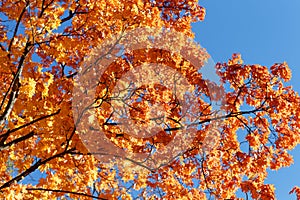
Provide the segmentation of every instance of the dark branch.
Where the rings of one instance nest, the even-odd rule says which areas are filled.
[[[98,197],[96,196],[91,195],[79,192],[76,192],[64,190],[53,189],[41,188],[26,188],[26,190],[31,191],[47,191],[51,192],[64,193],[78,195],[82,196],[89,197],[102,200],[106,200],[108,199]]]
[[[8,51],[10,51],[15,37],[18,31],[19,26],[21,22],[21,20],[25,12],[27,7],[28,7],[29,3],[29,1],[27,1],[25,6],[21,12],[21,13],[19,17],[16,25],[14,31],[12,38],[8,47]]]
[[[4,134],[0,135],[0,138],[5,137],[6,137],[11,133],[15,132],[19,130],[35,123],[42,120],[53,116],[59,113],[60,113],[60,109],[54,113],[40,117],[40,118],[33,120],[30,122],[16,128],[9,130]]]
[[[4,123],[10,114],[10,113],[12,110],[18,94],[19,88],[19,78],[22,72],[23,68],[23,64],[27,55],[30,51],[32,47],[33,47],[29,41],[27,41],[24,51],[21,57],[18,65],[18,69],[16,74],[15,74],[14,78],[9,87],[6,93],[3,98],[1,103],[0,110],[1,110],[8,95],[10,92],[10,97],[7,105],[4,112],[0,116],[0,125]],[[10,90],[12,90],[11,94],[10,91]]]
[[[8,143],[4,144],[4,140],[3,143],[0,143],[0,150],[5,148],[8,147],[9,147],[20,142],[25,141],[25,140],[30,138],[30,137],[34,136],[34,131],[32,131],[27,134],[12,141]]]
[[[44,160],[40,159],[33,165],[23,172],[13,178],[5,183],[1,186],[0,187],[0,191],[5,188],[10,187],[10,185],[21,180],[25,177],[32,173],[33,172],[41,166],[56,158],[64,156],[66,154],[71,152],[75,150],[75,148],[71,148],[73,149],[65,150],[58,154],[52,156]]]

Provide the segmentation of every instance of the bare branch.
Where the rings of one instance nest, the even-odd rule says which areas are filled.
[[[98,197],[96,196],[91,195],[79,192],[75,192],[66,190],[50,189],[44,188],[26,188],[26,190],[31,191],[46,191],[51,192],[64,193],[78,195],[88,197],[94,198],[95,199],[106,200],[108,199]]]

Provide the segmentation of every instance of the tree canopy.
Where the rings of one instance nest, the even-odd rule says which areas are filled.
[[[299,144],[300,112],[300,97],[287,83],[292,77],[287,63],[276,63],[270,67],[256,64],[244,64],[240,54],[235,53],[226,63],[218,63],[214,66],[207,64],[211,56],[200,45],[193,41],[192,23],[204,20],[206,10],[195,0],[170,0],[166,1],[140,0],[52,0],[21,1],[3,0],[0,4],[0,83],[0,199],[202,199],[275,199],[275,186],[265,183],[268,169],[275,170],[289,166],[294,162],[289,152]],[[300,199],[300,189],[296,186],[290,190]],[[204,73],[204,68],[213,72],[216,76]],[[239,190],[245,197],[236,195]]]

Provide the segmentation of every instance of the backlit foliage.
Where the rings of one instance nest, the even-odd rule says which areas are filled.
[[[275,186],[265,183],[268,169],[276,170],[293,164],[293,157],[287,152],[299,144],[300,112],[300,98],[296,92],[283,84],[291,79],[291,71],[286,63],[277,63],[270,67],[243,64],[240,54],[236,54],[226,63],[218,63],[216,67],[226,92],[222,104],[223,114],[216,119],[208,99],[199,99],[199,105],[193,111],[205,125],[196,130],[196,135],[184,153],[175,157],[172,161],[156,169],[149,169],[132,161],[126,160],[128,167],[121,169],[113,163],[104,163],[89,152],[81,141],[73,120],[72,105],[72,94],[75,78],[81,65],[93,49],[115,34],[141,27],[172,29],[192,38],[191,23],[204,20],[205,10],[196,0],[155,1],[151,0],[35,0],[3,0],[0,4],[0,166],[0,199],[93,199],[129,199],[138,197],[144,199],[235,199],[237,190],[241,189],[247,197],[255,199],[274,199]],[[120,71],[115,71],[114,77],[102,75],[104,85],[99,84],[95,98],[101,102],[97,111],[97,118],[107,132],[107,137],[118,146],[134,152],[147,152],[146,143],[155,148],[162,148],[173,139],[172,133],[161,132],[149,138],[138,139],[120,132],[117,126],[105,124],[110,119],[111,97],[108,80],[117,82]],[[146,91],[143,97],[145,101],[134,101],[129,112],[139,127],[150,122],[149,115],[150,109],[145,102],[160,102],[164,109],[169,111],[168,123],[175,125],[180,123],[181,112],[176,108],[176,98],[169,89],[158,85],[149,85],[139,89]],[[146,60],[158,61],[171,67],[178,68],[202,93],[208,94],[200,75],[181,56],[155,50],[142,50],[131,53],[130,65],[121,57],[112,68],[129,70]],[[213,133],[220,138],[216,146],[207,153],[202,151],[204,136]],[[220,126],[212,128],[209,124],[219,119],[223,120]],[[295,187],[292,191],[300,196],[299,188]],[[138,99],[139,91],[131,97]],[[203,59],[207,59],[208,55],[204,50]],[[222,99],[220,94],[215,96],[216,100]]]

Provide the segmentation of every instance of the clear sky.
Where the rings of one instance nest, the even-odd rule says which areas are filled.
[[[275,63],[286,61],[289,65],[292,71],[292,80],[287,84],[292,86],[300,94],[300,85],[298,84],[300,77],[300,62],[297,61],[300,57],[300,0],[209,0],[199,0],[199,4],[205,7],[207,12],[205,21],[193,25],[193,29],[196,34],[196,40],[204,47],[205,47],[215,62],[225,62],[231,57],[232,53],[241,53],[245,63],[250,64],[261,64],[269,67]],[[296,195],[289,195],[288,193],[294,185],[300,186],[300,146],[291,152],[294,157],[295,164],[289,168],[284,168],[278,171],[270,171],[269,176],[266,182],[275,184],[277,199],[282,200],[296,199]]]

